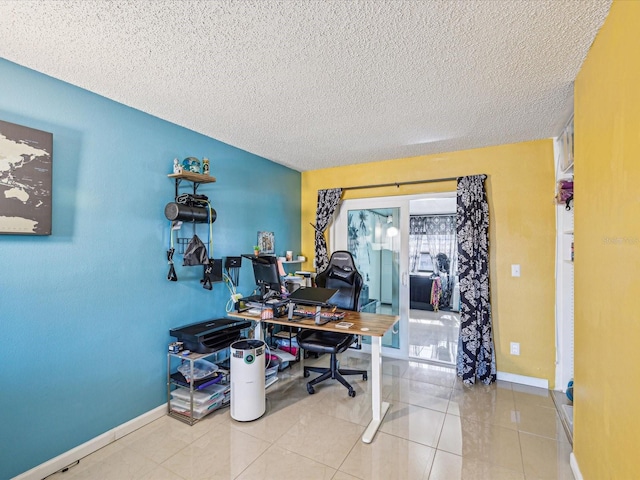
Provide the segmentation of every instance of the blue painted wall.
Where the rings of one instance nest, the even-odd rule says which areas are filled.
[[[224,315],[229,293],[224,283],[214,284],[213,291],[204,290],[199,281],[203,267],[181,267],[182,258],[176,256],[178,283],[167,281],[166,251],[169,245],[169,223],[164,216],[164,206],[173,199],[174,183],[167,178],[174,157],[209,157],[216,183],[201,186],[198,192],[208,195],[219,216],[214,224],[213,256],[217,258],[251,252],[259,230],[275,232],[277,254],[300,249],[300,173],[220,142],[7,61],[0,58],[0,119],[53,133],[53,235],[46,237],[0,235],[0,430],[0,479],[11,478],[166,402],[166,350],[169,328]],[[239,292],[249,294],[255,286],[251,266],[242,265]],[[198,235],[206,241],[207,225],[198,225]],[[192,236],[191,226],[182,235]]]

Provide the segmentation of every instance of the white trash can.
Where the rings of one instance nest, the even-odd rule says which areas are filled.
[[[234,342],[230,347],[231,358],[230,362],[231,394],[230,414],[233,419],[239,421],[252,421],[262,416],[266,411],[265,390],[265,343],[260,340],[247,339]]]

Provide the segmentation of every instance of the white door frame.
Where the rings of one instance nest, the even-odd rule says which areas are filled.
[[[399,305],[400,324],[399,349],[387,347],[382,347],[382,356],[409,359],[409,309],[410,305],[409,290],[409,221],[410,214],[409,205],[411,200],[430,198],[450,198],[456,192],[441,192],[396,196],[363,198],[343,200],[340,204],[330,228],[329,238],[331,251],[347,249],[347,234],[346,230],[348,210],[365,209],[400,208],[400,228],[399,279]],[[370,346],[363,343],[363,351],[370,352]]]

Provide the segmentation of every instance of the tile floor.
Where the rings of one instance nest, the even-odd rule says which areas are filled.
[[[346,389],[336,382],[329,381],[318,385],[314,395],[308,395],[298,364],[279,374],[280,380],[267,391],[267,413],[257,421],[242,423],[231,420],[228,408],[214,412],[192,427],[170,417],[163,417],[90,455],[65,473],[54,474],[50,479],[94,479],[109,480],[138,479],[160,480],[169,479],[308,480],[401,479],[434,480],[477,479],[573,479],[569,464],[571,450],[549,392],[545,390],[504,382],[489,386],[463,387],[451,368],[412,361],[383,359],[383,397],[392,404],[373,442],[365,445],[360,438],[371,417],[370,383],[350,376],[358,395],[354,398],[348,397]],[[342,355],[341,365],[357,368],[369,365],[369,355],[351,351]],[[327,363],[328,357],[321,357],[311,363]]]
[[[552,398],[558,412],[570,444],[573,445],[573,402],[568,399],[565,392],[557,391],[552,391]]]
[[[411,309],[409,321],[409,356],[413,358],[445,363],[454,366],[456,362],[460,323],[460,316],[458,312],[441,310],[436,312],[424,310]]]

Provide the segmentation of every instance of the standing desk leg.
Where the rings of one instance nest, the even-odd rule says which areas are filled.
[[[256,323],[254,331],[254,339],[259,340],[264,340],[263,338],[262,323],[260,320],[256,320],[255,319]]]
[[[299,363],[301,371],[303,374],[304,377],[304,358],[305,354],[303,349],[299,346],[298,347]]]
[[[362,437],[362,441],[366,443],[371,443],[383,419],[389,408],[390,404],[382,401],[382,362],[381,355],[382,337],[371,337],[371,357],[372,373],[371,377],[372,383],[372,420],[366,429]]]

